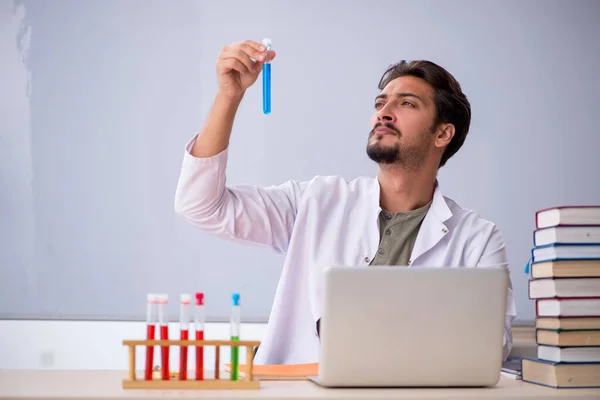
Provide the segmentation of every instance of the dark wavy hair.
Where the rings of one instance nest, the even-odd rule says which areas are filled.
[[[413,76],[423,79],[433,87],[434,93],[434,100],[436,107],[436,117],[434,123],[434,128],[441,123],[452,123],[455,128],[455,134],[443,154],[440,163],[440,167],[444,166],[448,160],[461,148],[467,136],[470,127],[471,111],[470,104],[459,83],[446,69],[430,61],[420,60],[408,62],[404,60],[400,62],[389,66],[381,78],[377,88],[382,91],[388,83],[401,76]]]

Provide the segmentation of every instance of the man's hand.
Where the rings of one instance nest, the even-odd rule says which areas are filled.
[[[254,84],[262,68],[264,62],[274,60],[275,52],[269,51],[260,43],[248,40],[229,45],[224,47],[217,60],[216,67],[219,88],[212,107],[206,121],[191,150],[191,155],[198,158],[212,157],[223,151],[228,147],[234,119],[239,105],[247,88]]]
[[[230,98],[238,98],[242,97],[248,87],[254,84],[259,75],[264,62],[273,60],[275,57],[275,51],[267,51],[266,47],[260,43],[248,40],[234,43],[223,48],[217,60],[216,67],[219,90],[220,94]]]

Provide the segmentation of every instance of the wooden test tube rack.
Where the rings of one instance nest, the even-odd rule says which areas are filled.
[[[256,341],[204,340],[124,340],[123,345],[128,346],[128,357],[129,361],[128,372],[128,377],[122,381],[122,387],[125,389],[256,389],[260,388],[260,381],[254,378],[252,372],[254,353],[254,348],[259,346],[260,342]],[[194,380],[188,376],[187,380],[181,380],[172,377],[168,380],[156,379],[146,381],[142,375],[141,379],[137,377],[135,368],[136,362],[136,346],[189,346],[189,351],[194,351],[195,346],[215,346],[215,358],[214,379]],[[246,347],[246,362],[245,375],[244,379],[232,380],[228,378],[221,379],[219,367],[220,361],[220,348],[223,346],[234,347]]]

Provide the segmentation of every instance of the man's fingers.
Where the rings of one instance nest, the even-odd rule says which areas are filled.
[[[275,57],[276,54],[275,51],[271,50],[269,50],[267,54],[267,60],[268,62],[272,61]]]
[[[272,61],[275,57],[275,52],[271,50],[270,50],[264,59],[266,60],[264,61],[256,61],[254,64],[254,68],[255,68],[254,72],[256,73],[260,72],[264,63]]]
[[[253,46],[246,43],[242,43],[240,46],[240,49],[251,58],[252,58],[258,61],[264,61],[266,53],[265,54],[266,49],[262,52],[258,50],[254,47]]]
[[[253,72],[255,71],[255,65],[248,55],[242,49],[236,48],[238,49],[232,49],[222,55],[222,59],[235,59],[239,61],[245,65],[248,69],[248,71]]]
[[[235,58],[228,58],[219,61],[219,66],[222,73],[226,73],[232,70],[235,70],[242,74],[250,72],[245,64],[241,62]]]
[[[220,60],[235,60],[238,62],[234,64],[238,66],[237,68],[231,68],[243,73],[248,72],[259,73],[263,63],[272,61],[275,57],[275,53],[273,50],[267,51],[266,47],[260,43],[248,40],[230,45],[224,47],[220,55]],[[238,63],[240,63],[246,67],[245,69],[239,70],[239,66]]]
[[[266,51],[266,47],[261,43],[249,40],[248,40],[241,42],[240,45],[252,47],[256,52],[260,53],[264,53]]]

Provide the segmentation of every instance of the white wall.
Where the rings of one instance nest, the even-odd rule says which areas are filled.
[[[521,273],[532,245],[533,213],[544,206],[600,202],[599,170],[600,114],[595,111],[600,102],[598,2],[531,2],[509,1],[471,2],[386,2],[356,1],[231,3],[227,2],[27,1],[15,14],[12,1],[0,1],[0,216],[0,283],[9,282],[0,296],[0,311],[26,314],[38,309],[59,319],[66,309],[96,299],[96,305],[122,311],[123,298],[92,296],[79,283],[96,283],[108,273],[72,258],[75,252],[92,263],[97,243],[76,229],[134,228],[133,234],[113,237],[106,245],[128,250],[118,257],[124,268],[115,269],[116,283],[89,287],[104,295],[108,288],[141,300],[141,308],[128,301],[127,306],[142,314],[146,287],[160,281],[165,265],[194,279],[171,279],[173,291],[195,280],[224,285],[241,264],[248,268],[247,278],[257,296],[244,297],[255,316],[266,317],[282,259],[256,252],[252,260],[244,248],[222,243],[172,221],[172,198],[184,143],[200,126],[215,92],[214,60],[222,45],[240,39],[271,36],[279,55],[274,70],[273,115],[263,117],[259,87],[249,92],[236,122],[230,167],[231,181],[264,184],[331,173],[353,176],[373,173],[374,167],[365,157],[364,146],[376,83],[387,64],[403,59],[429,58],[449,68],[459,79],[473,103],[473,125],[465,146],[440,173],[443,190],[466,208],[472,208],[497,223],[507,239],[519,319],[533,320],[533,304],[527,297],[527,276]],[[127,360],[121,339],[143,335],[143,323],[109,322],[0,321],[0,368],[39,367],[51,357],[58,368],[121,368]],[[75,191],[82,181],[60,179],[83,171],[62,162],[70,157],[90,164],[109,193],[117,193],[99,214],[71,197],[34,197],[35,191],[63,184]],[[95,342],[86,352],[66,353],[86,334]],[[137,197],[145,199],[134,222],[125,210]],[[227,325],[212,324],[207,334],[218,339],[227,336]],[[145,280],[134,267],[142,265],[152,271],[156,280]],[[122,173],[131,173],[137,189],[124,195],[121,189],[130,189]],[[142,217],[160,214],[166,222],[157,228]],[[248,325],[248,335],[260,339],[264,325]],[[80,215],[90,218],[83,224],[65,224],[65,219]],[[54,167],[56,181],[42,179]],[[27,15],[34,26],[20,31]],[[64,289],[46,284],[53,279],[65,285]],[[74,311],[84,314],[92,309],[83,307]],[[209,249],[214,262],[202,256]],[[125,169],[113,168],[120,161]]]
[[[144,322],[68,321],[22,321],[0,320],[0,369],[128,369],[128,348],[121,344],[123,340],[145,339],[145,326]],[[208,323],[205,328],[205,339],[210,340],[222,340],[229,338],[229,323]],[[242,324],[240,337],[244,340],[261,340],[267,324]],[[205,365],[208,370],[214,369],[215,356],[214,346],[205,349]],[[144,370],[145,350],[142,346],[136,350],[136,369]],[[179,370],[179,352],[174,346],[170,353],[171,370]],[[222,368],[230,359],[230,349],[224,346],[221,350],[220,364]],[[170,324],[169,329],[171,339],[178,339],[178,324]],[[188,352],[189,368],[193,368],[195,361],[195,353],[191,348]],[[155,354],[155,365],[160,365],[160,351],[157,346]],[[240,350],[240,360],[245,361],[245,347]]]

